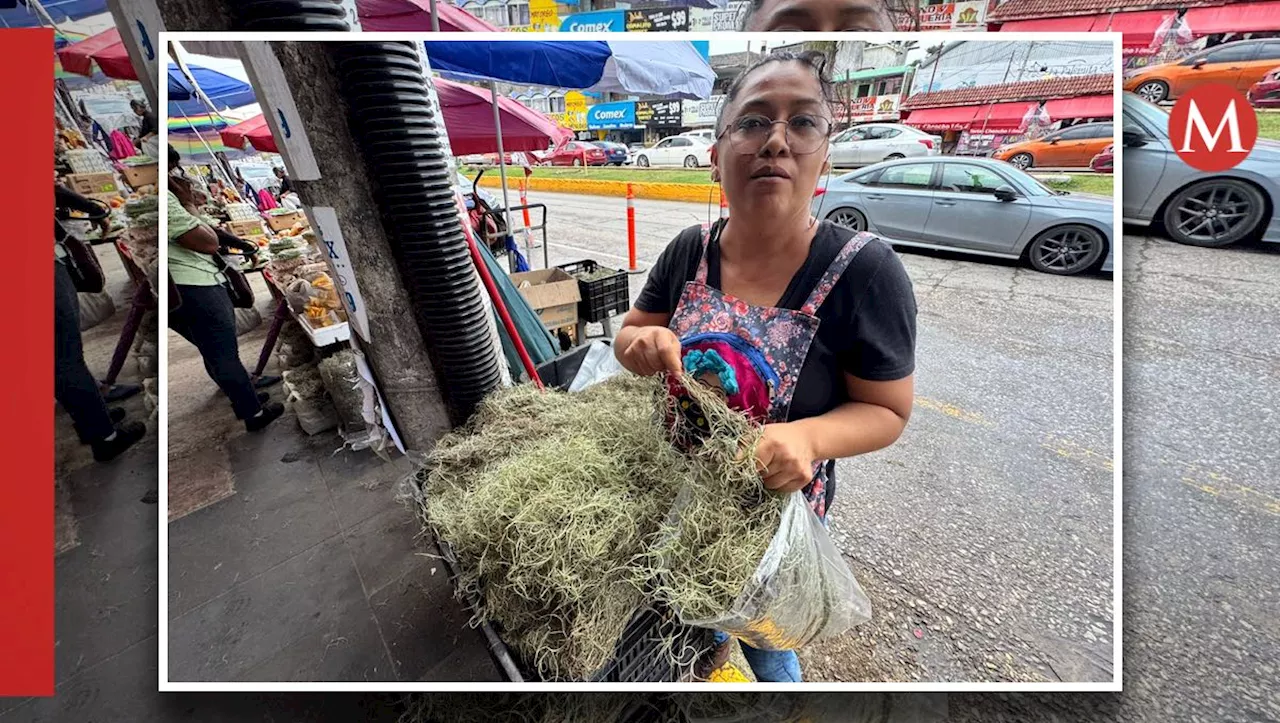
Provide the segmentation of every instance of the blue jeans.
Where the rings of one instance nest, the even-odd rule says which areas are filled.
[[[757,649],[744,642],[740,642],[741,650],[758,682],[803,682],[798,657],[795,651],[774,651]],[[714,631],[715,644],[720,645],[731,639],[729,635],[720,631]]]

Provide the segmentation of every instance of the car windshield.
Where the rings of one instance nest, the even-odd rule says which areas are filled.
[[[1061,196],[1070,195],[1068,191],[1057,190],[1050,187],[1034,176],[1017,169],[1011,166],[1002,170],[1015,176],[1023,183],[1031,187],[1033,191],[1028,195],[1049,196]]]

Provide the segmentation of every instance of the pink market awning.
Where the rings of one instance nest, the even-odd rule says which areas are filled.
[[[434,80],[442,108],[445,126],[453,153],[459,155],[493,153],[498,150],[493,118],[491,95],[487,90],[438,78]],[[545,151],[550,143],[559,144],[571,137],[572,131],[561,127],[543,115],[509,98],[498,96],[504,152]],[[264,116],[259,115],[224,129],[219,133],[225,145],[235,148],[243,148],[246,142],[262,152],[279,152]]]
[[[402,31],[432,31],[430,0],[356,0],[357,14],[363,31],[383,31],[387,32]],[[436,0],[436,10],[439,15],[439,31],[444,32],[498,32],[504,29],[492,25],[445,0]]]
[[[131,80],[139,80],[117,29],[112,28],[68,46],[56,52],[64,71],[92,77],[95,62],[105,76],[116,79]]]

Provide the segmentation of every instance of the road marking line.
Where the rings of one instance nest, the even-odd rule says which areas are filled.
[[[1049,450],[1061,457],[1110,472],[1114,471],[1114,463],[1111,458],[1073,440],[1048,435],[1041,444],[1042,448]]]
[[[1248,486],[1236,483],[1228,475],[1212,470],[1208,470],[1196,464],[1183,462],[1184,472],[1180,480],[1185,485],[1218,499],[1222,499],[1246,508],[1280,517],[1280,498],[1273,497]]]
[[[983,426],[994,426],[994,423],[986,419],[982,414],[964,409],[956,405],[927,397],[917,396],[914,404],[923,408],[933,410],[959,420]]]

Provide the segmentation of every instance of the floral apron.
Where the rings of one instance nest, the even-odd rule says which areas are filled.
[[[826,269],[800,310],[755,306],[707,285],[710,228],[703,226],[701,259],[694,280],[686,283],[669,325],[681,342],[683,366],[691,375],[721,388],[730,407],[744,412],[759,424],[786,422],[797,382],[820,324],[816,313],[856,254],[874,235],[862,232],[849,239]],[[819,519],[826,520],[828,490],[834,466],[828,461],[817,461],[811,483],[802,492]],[[668,381],[679,412],[687,416],[694,429],[706,429],[706,422],[685,390],[673,378]]]

